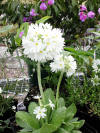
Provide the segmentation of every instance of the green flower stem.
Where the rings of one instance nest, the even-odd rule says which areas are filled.
[[[62,71],[60,75],[59,80],[57,85],[57,89],[56,98],[56,105],[58,103],[59,93],[60,86],[63,76],[64,72]]]
[[[41,82],[41,71],[40,62],[38,62],[37,65],[37,72],[38,82],[40,93],[43,99],[43,102],[45,102],[43,90]]]

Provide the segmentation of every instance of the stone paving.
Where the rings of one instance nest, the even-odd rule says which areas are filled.
[[[27,74],[27,66],[25,62],[22,60],[15,57],[17,57],[17,53],[16,50],[13,54],[13,56],[8,52],[7,51],[7,47],[5,46],[1,46],[0,49],[0,79],[4,79],[15,78],[25,77],[29,76]]]
[[[9,93],[10,92],[12,92],[13,89],[13,92],[17,92],[15,91],[22,93],[23,91],[24,90],[29,88],[28,82],[29,78],[28,79],[27,64],[21,59],[19,59],[17,58],[19,53],[19,50],[18,50],[13,53],[13,57],[8,51],[7,53],[7,47],[5,46],[0,46],[0,86],[5,92],[5,88],[8,89]],[[10,89],[10,90],[9,92],[9,87]]]

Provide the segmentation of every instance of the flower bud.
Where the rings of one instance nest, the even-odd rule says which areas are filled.
[[[40,4],[40,9],[42,10],[46,10],[47,8],[46,4],[44,2]]]

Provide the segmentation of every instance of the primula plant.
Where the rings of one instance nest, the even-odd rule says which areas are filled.
[[[40,92],[40,96],[35,96],[34,99],[38,99],[38,103],[33,102],[31,103],[30,104],[28,108],[28,112],[21,112],[21,111],[16,113],[16,118],[17,124],[23,128],[25,128],[20,131],[20,133],[65,133],[63,132],[70,133],[80,133],[79,128],[84,124],[84,120],[82,120],[78,121],[78,118],[73,118],[76,112],[76,108],[74,104],[67,108],[66,109],[64,99],[59,97],[59,92],[60,86],[64,72],[68,76],[70,76],[75,73],[75,71],[77,67],[76,62],[72,56],[68,54],[70,53],[65,54],[64,47],[64,40],[63,35],[60,29],[53,28],[50,24],[46,23],[40,23],[44,21],[44,19],[43,19],[34,24],[28,25],[27,31],[27,35],[25,32],[23,27],[23,32],[24,34],[20,37],[21,32],[23,25],[19,31],[18,29],[18,33],[15,39],[16,39],[18,43],[18,36],[22,41],[23,50],[23,54],[25,55],[33,61],[37,62],[37,75],[39,88]],[[56,96],[55,96],[54,92],[50,88],[43,91],[43,89],[41,81],[41,65],[48,61],[53,61],[50,65],[52,71],[55,72],[59,71],[61,73],[58,80]]]

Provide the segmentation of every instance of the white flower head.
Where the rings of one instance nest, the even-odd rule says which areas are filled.
[[[66,72],[67,76],[70,76],[75,73],[77,66],[76,62],[72,56],[70,55],[65,56],[62,54],[58,55],[57,55],[54,60],[55,61],[50,64],[51,70],[53,72],[63,71]]]
[[[51,25],[47,23],[45,24],[42,23],[38,24],[31,24],[29,27],[28,32],[26,38],[24,35],[22,38],[22,45],[24,49],[24,54],[32,60],[34,61],[45,62],[48,60],[52,60],[53,59],[55,55],[59,54],[63,49],[64,45],[64,38],[62,36],[61,30],[56,28],[53,29]]]
[[[12,106],[12,109],[15,110],[16,108],[16,106]]]
[[[24,90],[27,92],[30,90],[26,89]]]
[[[49,105],[52,109],[52,111],[55,107],[55,106],[49,98]]]
[[[38,96],[34,96],[34,99],[38,99],[43,98],[41,96],[37,95]]]
[[[98,75],[95,75],[94,79],[93,77],[91,81],[93,84],[93,86],[97,86],[100,85],[100,77],[99,79]]]
[[[43,108],[39,106],[35,108],[33,114],[35,114],[37,119],[39,120],[41,118],[45,118],[46,116],[45,112],[48,110],[45,108]]]
[[[8,98],[11,96],[7,95],[7,99]]]
[[[97,59],[93,61],[93,65],[92,66],[94,70],[94,72],[98,73],[100,70],[100,59]]]
[[[2,92],[2,88],[0,86],[0,95]]]

